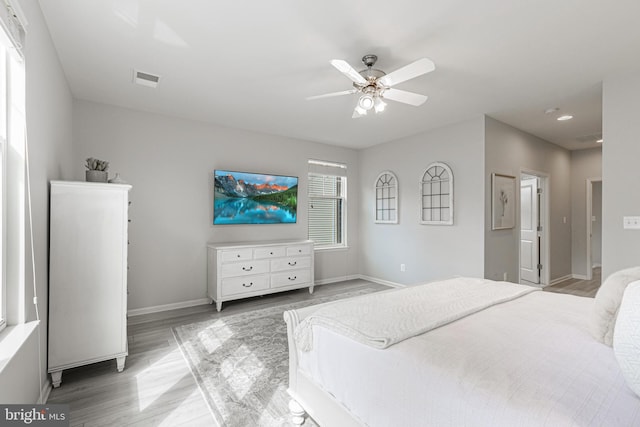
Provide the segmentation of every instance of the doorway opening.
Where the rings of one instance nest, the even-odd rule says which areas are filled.
[[[520,223],[519,258],[519,283],[543,287],[549,284],[549,260],[548,233],[549,215],[547,191],[548,179],[546,174],[529,171],[522,171],[520,175]]]
[[[587,178],[586,198],[587,206],[586,205],[587,219],[587,237],[586,241],[587,253],[586,262],[587,272],[586,276],[587,280],[593,280],[601,274],[602,258],[602,178]]]

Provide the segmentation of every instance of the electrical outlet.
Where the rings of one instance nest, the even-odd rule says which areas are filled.
[[[400,264],[400,270],[401,272],[405,272],[406,270],[406,265],[404,264]]]
[[[626,216],[624,217],[623,218],[623,228],[626,229],[640,229],[640,217],[636,216]]]

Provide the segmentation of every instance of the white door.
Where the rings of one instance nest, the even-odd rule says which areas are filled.
[[[538,203],[537,178],[534,177],[521,180],[521,230],[520,253],[520,278],[524,281],[536,284],[540,284],[540,272],[538,268],[539,260]]]

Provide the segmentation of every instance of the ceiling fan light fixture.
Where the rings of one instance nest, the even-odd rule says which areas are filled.
[[[360,115],[365,115],[367,114],[367,110],[363,108],[359,105],[358,104],[355,108],[355,112],[359,114]]]
[[[358,105],[360,108],[367,111],[372,109],[374,106],[375,102],[373,97],[371,94],[365,93],[359,98]]]
[[[310,100],[358,93],[359,96],[351,118],[357,118],[366,115],[368,111],[373,110],[377,113],[383,112],[387,108],[383,98],[391,99],[392,101],[411,105],[416,107],[421,105],[427,100],[427,96],[392,88],[395,85],[428,73],[435,69],[435,64],[429,58],[422,58],[395,70],[388,74],[381,70],[373,68],[377,59],[376,55],[369,54],[363,57],[362,61],[367,68],[359,72],[344,60],[334,59],[330,61],[331,65],[351,80],[353,88],[348,90],[307,97]]]

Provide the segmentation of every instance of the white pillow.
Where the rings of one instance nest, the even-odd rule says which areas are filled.
[[[630,388],[640,397],[640,281],[636,281],[629,285],[625,291],[621,306],[619,310],[614,334],[613,345],[615,355],[621,370]]]
[[[612,346],[614,329],[617,315],[624,292],[628,284],[640,279],[640,267],[634,267],[618,271],[610,275],[604,282],[599,289],[595,297],[593,313],[591,319],[590,329],[593,336],[599,341],[609,346]]]

